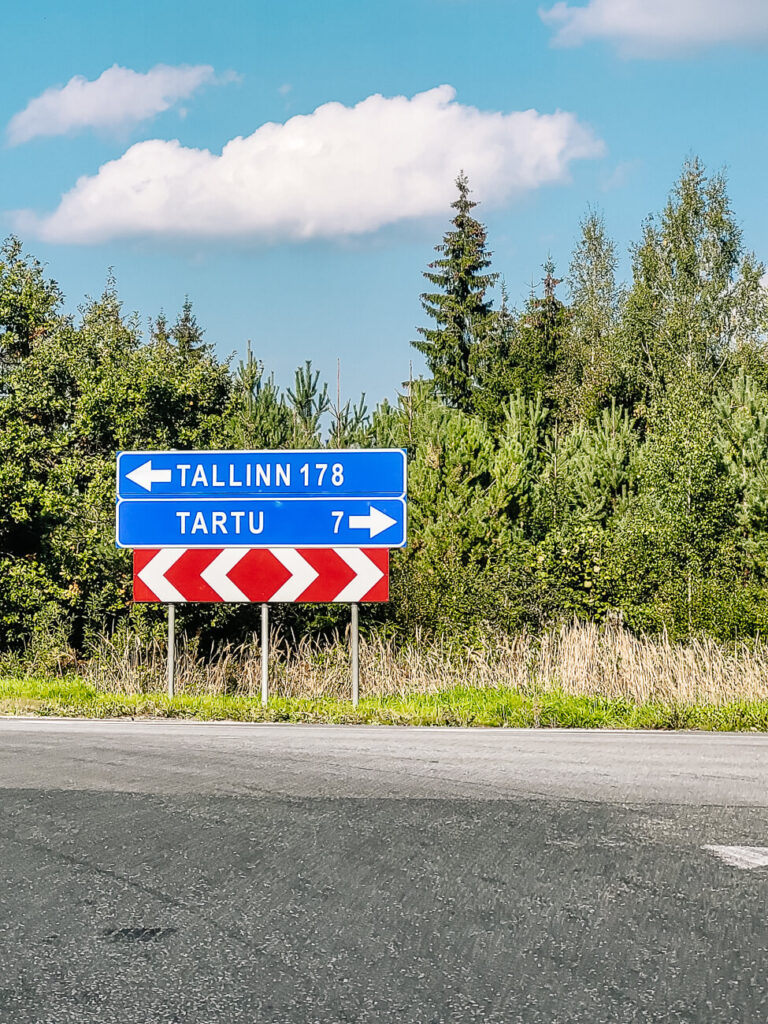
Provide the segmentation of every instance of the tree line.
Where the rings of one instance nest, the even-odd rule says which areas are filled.
[[[296,370],[293,385],[282,391],[250,349],[238,364],[216,357],[187,300],[172,325],[160,314],[143,333],[136,317],[123,313],[114,279],[75,316],[64,316],[59,288],[14,236],[0,250],[0,645],[6,649],[43,643],[85,653],[100,634],[129,629],[148,634],[162,627],[160,609],[131,605],[130,553],[114,548],[114,453],[126,449],[404,446],[409,452],[409,548],[392,556],[392,602],[368,612],[379,628],[404,637],[420,630],[464,641],[487,631],[535,630],[564,618],[620,619],[631,628],[682,637],[706,632],[721,638],[751,637],[766,629],[768,397],[767,300],[762,264],[745,247],[722,174],[709,175],[696,159],[686,162],[662,212],[647,219],[631,252],[631,279],[617,280],[618,252],[599,213],[588,211],[563,277],[549,259],[523,307],[513,309],[492,257],[467,178],[459,175],[453,217],[425,274],[429,289],[421,296],[427,322],[413,343],[426,359],[429,377],[409,381],[395,401],[336,403],[309,361]],[[255,626],[254,609],[241,606],[190,606],[184,610],[184,626],[203,646]],[[278,613],[285,629],[322,630],[343,623],[345,611],[332,607],[282,607]]]

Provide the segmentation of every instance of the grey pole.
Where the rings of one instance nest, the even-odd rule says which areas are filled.
[[[262,603],[261,610],[261,701],[263,706],[266,706],[268,701],[268,678],[269,636],[269,607],[267,603]]]
[[[358,707],[359,698],[359,608],[357,603],[351,603],[351,662],[352,684],[352,699],[353,707]]]
[[[174,698],[175,666],[175,604],[171,602],[168,606],[168,645],[167,668],[167,679],[168,697]]]

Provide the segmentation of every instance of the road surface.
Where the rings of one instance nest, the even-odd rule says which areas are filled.
[[[315,1024],[449,1024],[613,1024],[657,1022],[752,1023],[768,1021],[768,850],[768,736],[555,731],[420,729],[2,719],[0,725],[0,1023],[5,1024]]]

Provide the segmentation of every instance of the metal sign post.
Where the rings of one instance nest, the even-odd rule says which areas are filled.
[[[359,700],[359,607],[357,603],[351,603],[351,664],[352,686],[352,699],[353,707],[357,708]]]
[[[266,707],[268,700],[268,669],[269,647],[269,607],[268,603],[262,603],[261,608],[261,704]]]
[[[169,699],[174,697],[175,670],[175,603],[168,603],[168,642],[167,665],[167,686]]]

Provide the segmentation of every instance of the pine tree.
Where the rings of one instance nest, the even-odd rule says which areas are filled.
[[[331,408],[327,383],[323,383],[322,389],[319,384],[320,371],[313,372],[311,361],[306,359],[304,367],[298,367],[295,372],[293,388],[287,388],[288,403],[292,414],[294,437],[293,442],[295,447],[313,446],[319,443],[322,416]]]
[[[281,448],[289,446],[293,435],[293,426],[291,414],[277,388],[273,374],[265,378],[263,362],[254,356],[249,339],[245,360],[240,360],[234,384],[234,400],[230,426],[234,446],[245,449],[254,447]]]
[[[470,189],[466,175],[462,171],[456,180],[459,196],[452,204],[456,214],[452,221],[453,228],[445,234],[442,243],[434,248],[440,257],[431,263],[424,275],[437,290],[421,294],[421,305],[436,324],[431,328],[418,328],[423,338],[412,343],[424,355],[433,377],[435,392],[449,405],[470,412],[473,406],[472,350],[486,329],[491,311],[491,302],[486,300],[486,292],[496,282],[498,274],[484,272],[492,263],[486,245],[486,228],[471,215],[477,203],[470,199]]]

